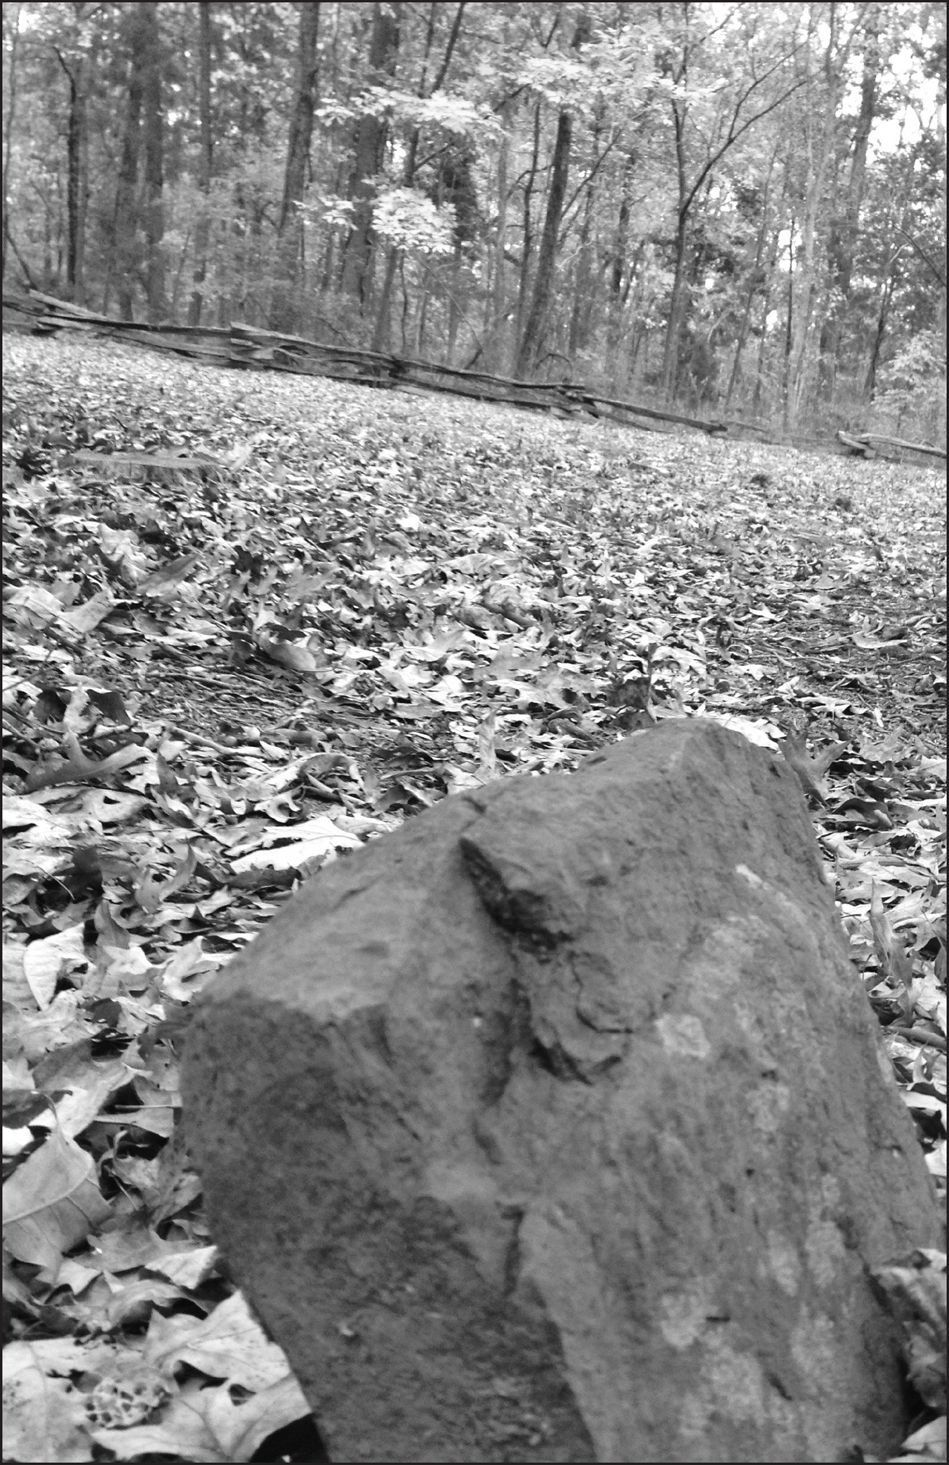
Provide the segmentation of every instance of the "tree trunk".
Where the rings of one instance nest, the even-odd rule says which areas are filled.
[[[558,237],[567,185],[572,134],[572,117],[566,109],[559,114],[551,171],[551,181],[529,313],[520,345],[514,374],[517,379],[526,380],[533,375],[541,361],[544,346],[557,252]]]
[[[880,303],[864,387],[865,400],[872,401],[875,392],[876,378],[881,350],[886,328],[894,286],[894,271],[889,269],[881,294]]]
[[[530,308],[519,346],[514,374],[517,379],[528,379],[535,372],[542,358],[549,321],[549,309],[558,250],[559,234],[568,181],[572,135],[572,116],[568,108],[562,108],[559,115],[551,169],[551,179]],[[591,25],[590,17],[581,13],[570,44],[575,53],[589,37]]]
[[[6,280],[7,249],[10,238],[10,207],[9,198],[12,179],[11,162],[12,139],[16,108],[17,74],[17,56],[19,41],[22,6],[17,4],[10,7],[12,15],[7,31],[9,36],[9,53],[6,94],[6,108],[4,135],[2,193],[3,197],[2,255],[2,278]]]
[[[137,229],[138,212],[137,189],[141,131],[144,60],[144,15],[146,5],[137,5],[127,7],[123,16],[128,29],[130,60],[126,117],[119,164],[116,201],[114,258],[117,278],[117,298],[120,317],[126,320],[135,320],[135,283],[141,261]]]
[[[586,184],[576,267],[574,300],[570,323],[568,353],[572,365],[579,351],[585,348],[589,340],[592,327],[595,302],[590,291],[591,265],[591,235],[594,195],[593,182]],[[596,135],[594,133],[594,154],[595,158]]]
[[[825,183],[835,150],[837,108],[844,87],[843,57],[838,48],[833,8],[830,29],[824,59],[824,109],[817,133],[808,171],[809,188],[804,203],[801,224],[801,256],[795,291],[796,298],[785,408],[785,430],[791,430],[800,417],[808,396],[808,349],[810,330],[814,315],[819,269],[818,221],[825,194]]]
[[[396,246],[388,246],[385,275],[377,312],[371,345],[373,351],[384,352],[388,343],[389,331],[389,317],[392,287],[400,252]]]
[[[188,325],[195,329],[200,323],[203,304],[210,226],[208,211],[213,152],[211,121],[211,65],[210,0],[199,0],[198,14],[199,24],[198,62],[199,152],[197,166],[197,183],[202,196],[202,205],[195,229],[193,288],[188,314]]]
[[[763,185],[760,203],[760,219],[757,233],[755,260],[750,272],[731,371],[722,408],[724,414],[729,412],[741,375],[741,360],[750,330],[755,300],[768,276],[763,267],[769,208],[769,190],[771,174],[775,161],[773,156],[768,175]]]
[[[145,0],[139,7],[143,12],[142,31],[144,54],[143,77],[143,130],[145,173],[145,195],[144,222],[147,245],[146,273],[149,320],[156,324],[166,316],[163,193],[163,128],[158,11],[157,0]]]
[[[851,305],[854,252],[859,230],[859,219],[865,188],[868,141],[877,110],[880,56],[879,33],[881,21],[878,4],[869,5],[866,17],[860,109],[853,140],[850,171],[842,201],[831,223],[828,251],[830,273],[834,288],[821,333],[819,378],[822,399],[828,402],[835,390],[837,361],[842,328]]]
[[[67,299],[82,304],[82,285],[84,242],[84,208],[86,181],[84,175],[86,116],[84,58],[81,54],[69,64],[57,47],[54,51],[67,79],[69,90],[66,136],[67,164],[67,280],[66,289]],[[77,19],[81,24],[83,5],[77,5]]]
[[[533,224],[531,210],[533,192],[539,167],[541,104],[537,101],[534,111],[531,161],[524,186],[522,209],[522,254],[518,282],[518,294],[514,350],[511,366],[511,374],[516,376],[519,345],[523,337],[525,322],[528,308],[530,269],[533,241]]]
[[[507,314],[507,305],[505,283],[505,250],[507,227],[509,138],[505,129],[499,142],[497,185],[497,221],[493,245],[493,278],[490,291],[486,293],[486,315],[490,312],[485,328],[486,350],[486,368],[489,372],[495,369],[495,362],[499,346],[503,358],[504,348],[502,340],[495,345]],[[507,107],[502,107],[500,119],[503,128],[507,123]]]
[[[782,427],[785,432],[789,431],[794,417],[792,401],[792,379],[794,342],[797,325],[795,317],[795,295],[794,254],[795,220],[791,217],[788,232],[787,304],[785,324],[784,353],[782,376]]]
[[[686,252],[688,217],[686,208],[680,208],[677,220],[673,285],[671,295],[669,317],[664,347],[662,370],[662,394],[666,402],[674,402],[678,385],[678,356],[681,333],[686,314]]]
[[[607,347],[609,357],[614,357],[621,336],[622,322],[622,291],[628,243],[631,208],[631,191],[634,166],[634,155],[631,150],[627,154],[624,166],[619,209],[611,256],[609,260]]]
[[[350,181],[349,195],[355,206],[352,226],[345,245],[342,283],[344,291],[356,300],[363,314],[368,312],[374,244],[372,225],[372,207],[375,194],[374,178],[381,168],[387,132],[384,124],[372,115],[366,114],[360,118],[356,134],[353,168]],[[379,85],[393,75],[399,40],[400,0],[383,5],[376,0],[373,6],[369,64],[365,79],[367,85]]]
[[[320,7],[319,0],[304,0],[300,10],[297,91],[290,127],[284,185],[278,231],[280,237],[279,260],[279,280],[272,312],[273,329],[292,330],[298,314],[298,284],[302,262],[303,230],[300,206],[303,202],[312,135],[318,74],[317,43]]]

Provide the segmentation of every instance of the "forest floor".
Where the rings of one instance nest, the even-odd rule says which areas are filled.
[[[937,1184],[945,1179],[945,476],[936,471],[544,417],[449,397],[402,394],[283,374],[226,370],[71,336],[6,339],[4,390],[4,1168],[8,1459],[280,1459],[299,1447],[273,1435],[307,1411],[280,1351],[266,1340],[218,1263],[177,1127],[179,1050],[193,996],[268,918],[297,879],[452,793],[502,775],[572,769],[584,754],[658,718],[709,715],[788,758],[809,796],[816,838],[861,977]]]

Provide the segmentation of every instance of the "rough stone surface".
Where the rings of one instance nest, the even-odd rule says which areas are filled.
[[[668,720],[586,760],[577,774],[508,779],[450,799],[315,876],[202,997],[188,1041],[184,1080],[187,1133],[204,1185],[214,1236],[308,1394],[333,1461],[837,1461],[856,1445],[879,1459],[895,1450],[906,1422],[896,1330],[871,1288],[866,1270],[940,1239],[934,1193],[836,918],[797,781],[789,766],[712,721]]]

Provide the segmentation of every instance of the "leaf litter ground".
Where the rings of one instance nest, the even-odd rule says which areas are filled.
[[[210,368],[92,340],[8,338],[4,401],[5,1050],[4,1093],[9,1459],[274,1459],[274,1434],[306,1411],[280,1350],[266,1340],[211,1245],[178,1130],[178,1058],[193,996],[270,915],[295,882],[449,794],[499,776],[573,769],[583,754],[664,716],[710,715],[787,757],[802,783],[852,951],[935,1178],[945,1177],[945,707],[944,479],[927,470],[542,417],[462,399],[381,392],[320,379]]]

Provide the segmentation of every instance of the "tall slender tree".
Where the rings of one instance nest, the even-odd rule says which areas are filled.
[[[213,138],[211,120],[211,0],[199,0],[198,9],[199,30],[198,53],[198,115],[199,141],[196,174],[196,183],[201,196],[201,207],[195,227],[193,285],[188,314],[188,324],[193,328],[199,326],[203,306],[210,232],[209,199],[213,159]]]
[[[558,117],[556,136],[550,170],[551,176],[531,303],[515,363],[515,377],[527,379],[535,372],[541,360],[544,346],[557,257],[560,228],[568,181],[573,123],[570,107],[561,107]],[[575,52],[589,39],[591,24],[589,16],[584,12],[578,20],[570,46]]]
[[[381,168],[387,133],[386,123],[367,105],[358,120],[349,193],[354,206],[353,221],[344,249],[342,282],[344,291],[354,298],[365,313],[369,304],[373,250],[372,209],[375,196],[375,179]],[[383,84],[393,76],[399,43],[401,8],[400,0],[383,3],[373,0],[366,84],[370,86]]]
[[[279,241],[278,280],[271,315],[274,328],[290,330],[294,325],[299,307],[297,296],[298,284],[303,266],[304,235],[301,212],[309,163],[317,89],[318,67],[317,47],[320,13],[320,0],[302,0],[299,18],[296,89],[290,123],[283,191],[278,224]]]
[[[143,13],[139,32],[143,55],[142,78],[142,104],[145,190],[143,221],[146,245],[146,289],[149,319],[157,324],[166,315],[164,228],[164,129],[159,22],[157,0],[142,0],[140,7]]]
[[[135,4],[124,13],[125,35],[129,58],[127,97],[115,202],[113,264],[120,317],[129,320],[134,319],[136,291],[135,286],[140,271],[141,253],[137,230],[139,216],[138,186],[141,146],[142,105],[146,59],[148,20],[145,6]],[[107,278],[105,308],[108,308],[108,282]]]

